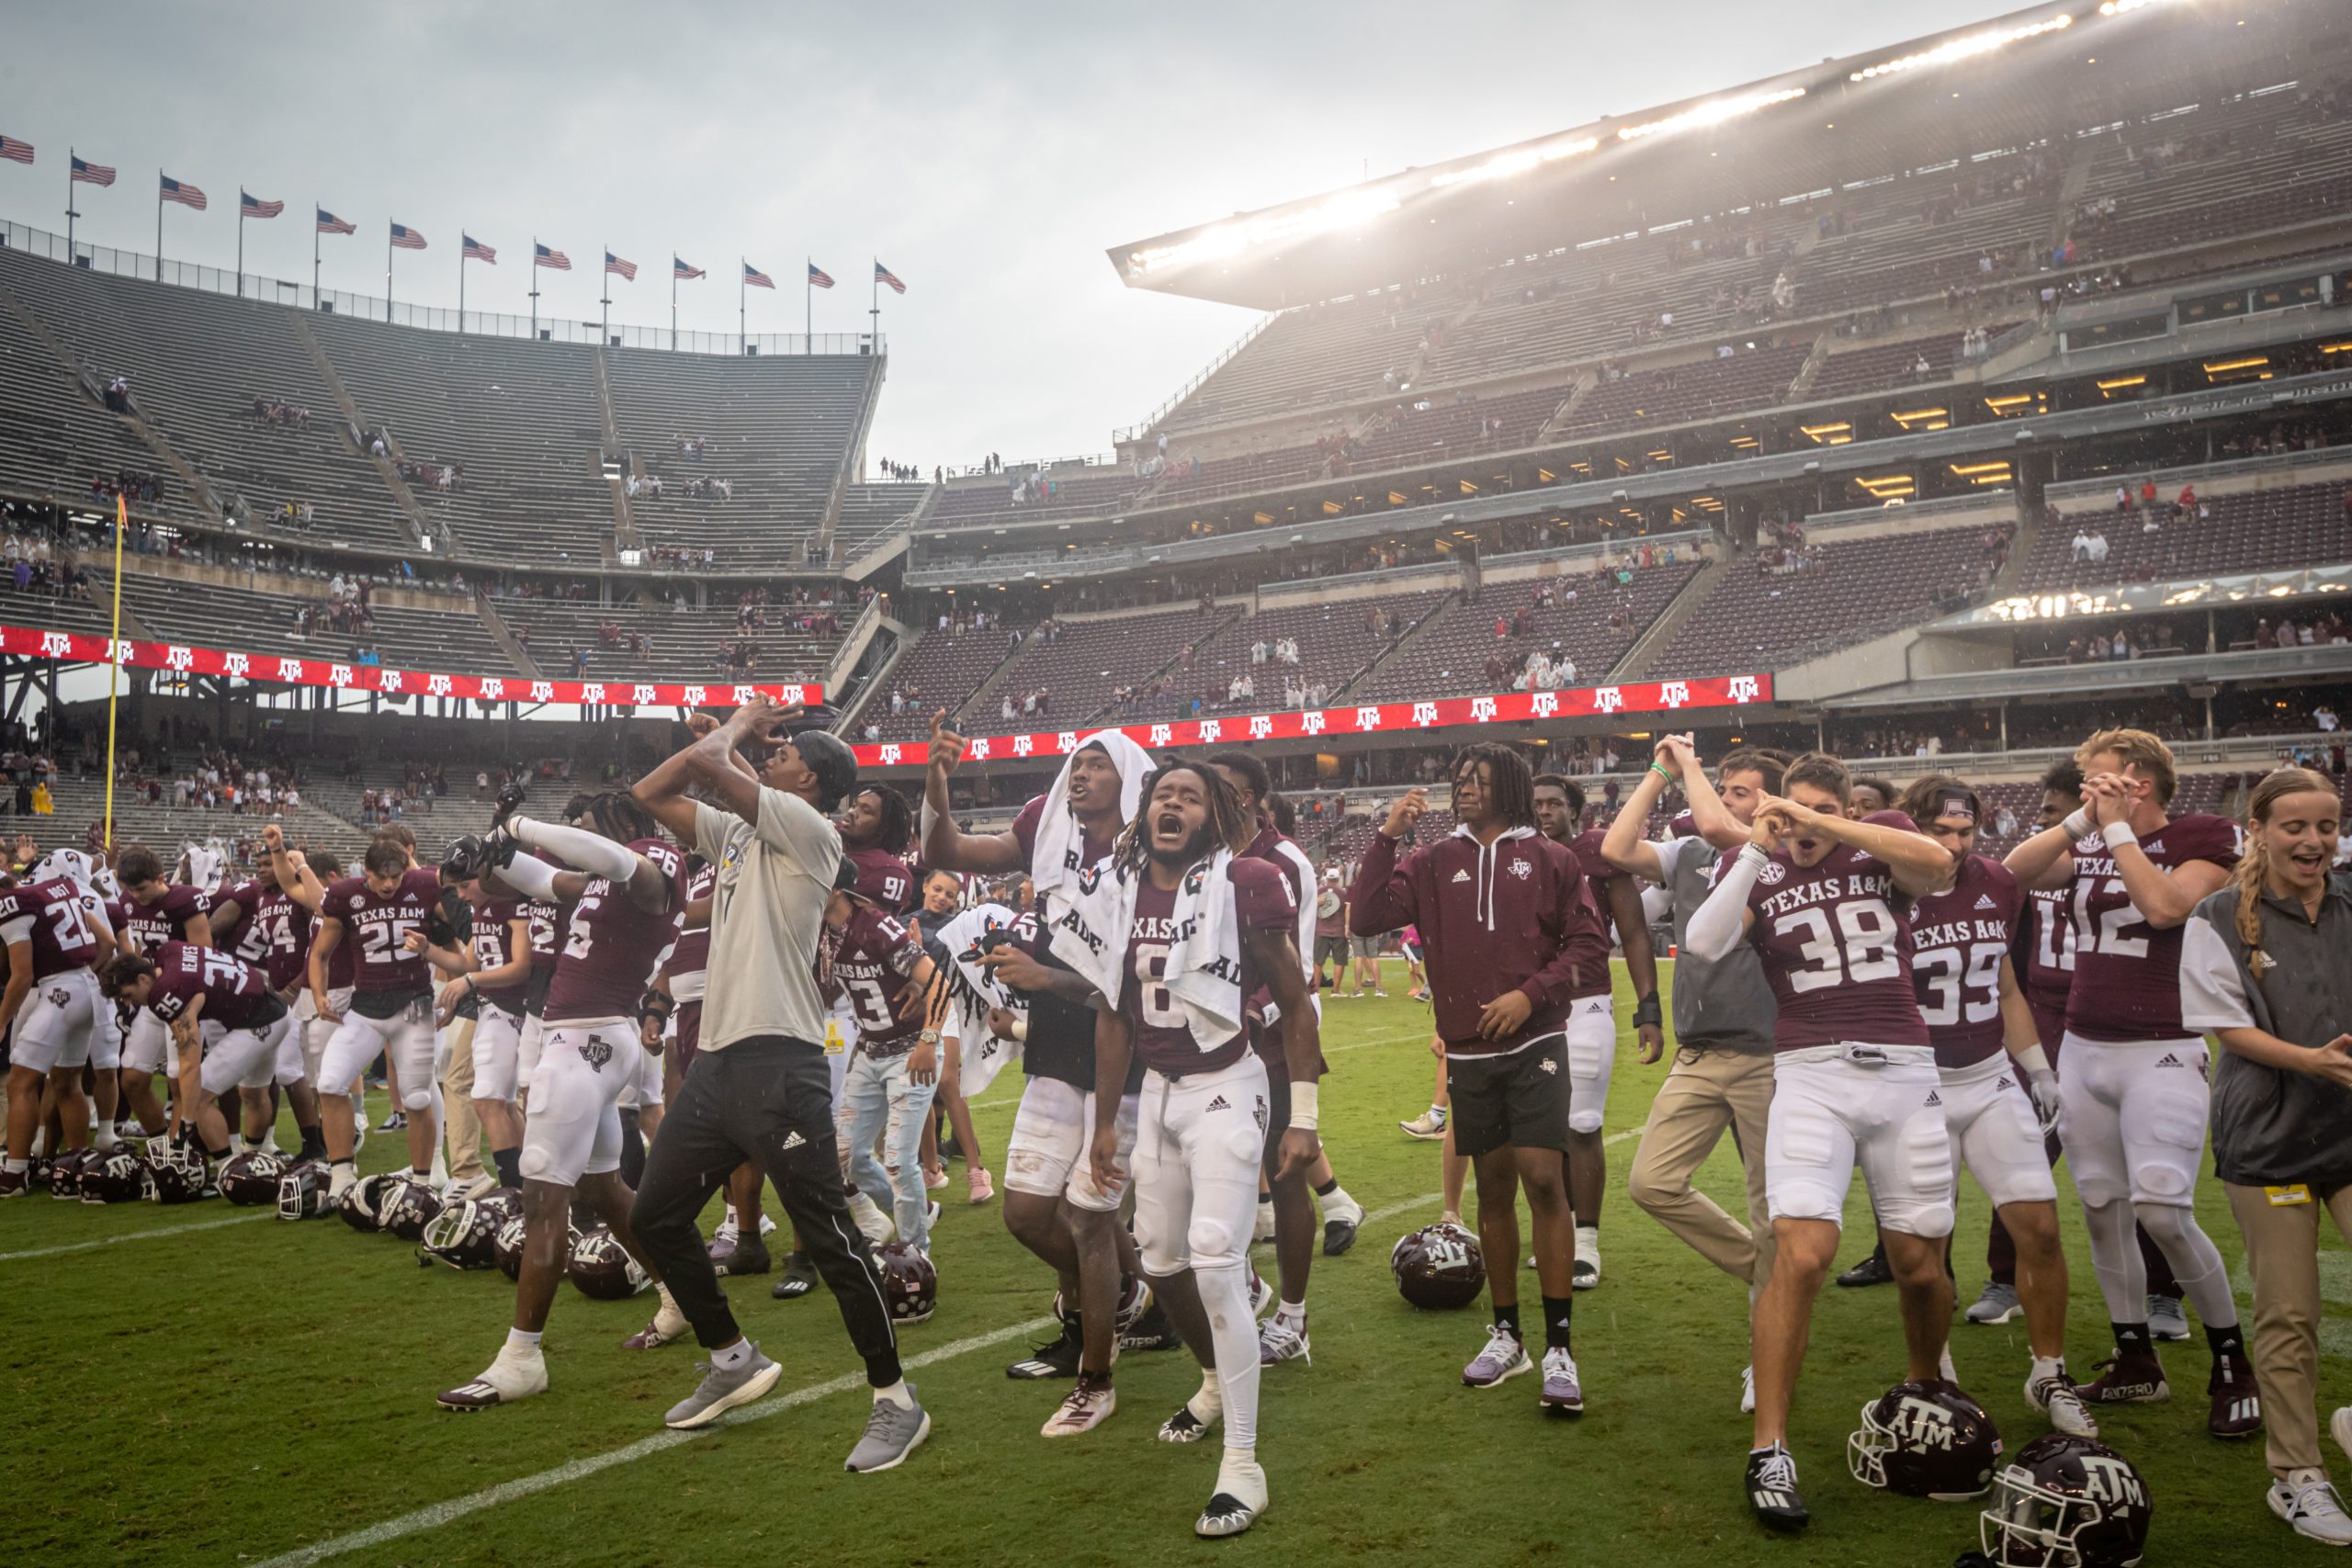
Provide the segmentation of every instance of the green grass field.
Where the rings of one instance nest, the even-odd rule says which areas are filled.
[[[854,1479],[840,1468],[863,1423],[862,1376],[826,1295],[778,1303],[758,1278],[730,1291],[746,1327],[786,1370],[777,1398],[707,1435],[663,1434],[662,1412],[693,1385],[693,1347],[621,1350],[651,1303],[599,1303],[564,1290],[546,1339],[552,1391],[520,1406],[467,1418],[437,1411],[432,1395],[476,1372],[501,1343],[512,1301],[503,1276],[418,1267],[409,1247],[323,1220],[297,1226],[216,1202],[173,1210],[16,1201],[0,1208],[0,1316],[10,1393],[0,1419],[0,1495],[8,1498],[13,1562],[688,1563],[955,1564],[1348,1562],[1946,1564],[1976,1540],[1975,1509],[1873,1494],[1846,1474],[1844,1443],[1859,1406],[1903,1371],[1892,1289],[1824,1292],[1796,1412],[1794,1440],[1815,1523],[1801,1540],[1768,1538],[1749,1522],[1740,1490],[1749,1427],[1736,1407],[1747,1348],[1741,1293],[1623,1198],[1633,1141],[1663,1071],[1620,1055],[1610,1114],[1612,1190],[1602,1232],[1605,1281],[1577,1300],[1577,1347],[1590,1409],[1576,1422],[1540,1417],[1532,1379],[1473,1393],[1457,1376],[1482,1339],[1480,1309],[1427,1315],[1404,1305],[1385,1266],[1395,1237],[1437,1217],[1438,1150],[1396,1131],[1428,1095],[1427,1011],[1395,997],[1328,1006],[1325,1133],[1342,1180],[1374,1215],[1352,1253],[1317,1262],[1310,1301],[1315,1364],[1274,1368],[1263,1381],[1260,1453],[1272,1479],[1272,1508],[1246,1538],[1204,1544],[1189,1529],[1216,1469],[1216,1449],[1161,1446],[1153,1431],[1197,1382],[1183,1352],[1124,1359],[1119,1414],[1091,1438],[1048,1443],[1036,1435],[1063,1386],[1009,1382],[1002,1371],[1041,1326],[1052,1283],[1003,1230],[997,1206],[966,1207],[958,1169],[936,1240],[941,1310],[901,1341],[935,1425],[930,1441],[899,1472]],[[2105,1435],[2141,1466],[2156,1504],[2150,1564],[2250,1562],[2309,1550],[2266,1512],[2260,1441],[2224,1446],[2204,1436],[2202,1345],[2171,1347],[2172,1404],[2108,1413]],[[1955,1325],[1952,1348],[1963,1382],[1996,1416],[2012,1450],[2047,1428],[2022,1398],[2023,1328]],[[2108,1335],[2071,1190],[2061,1187],[2075,1287],[2070,1363],[2086,1379]],[[1987,1204],[1964,1184],[1959,1248],[1963,1304],[1980,1286]],[[997,1174],[1019,1084],[1002,1081],[977,1118]],[[2242,1249],[2215,1185],[2199,1211],[2234,1269]],[[1740,1182],[1726,1140],[1703,1184],[1736,1213]],[[1845,1259],[1868,1247],[1868,1214],[1857,1182]],[[2352,1391],[2331,1358],[2323,1405]],[[381,1137],[362,1163],[390,1164],[396,1138]]]

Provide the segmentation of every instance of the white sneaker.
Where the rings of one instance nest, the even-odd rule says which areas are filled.
[[[2344,1407],[2336,1409],[2330,1417],[2329,1429],[2334,1440],[2346,1452],[2347,1456],[2352,1456],[2352,1407]]]
[[[1211,1539],[1227,1537],[1245,1532],[1268,1506],[1268,1487],[1263,1469],[1252,1460],[1238,1460],[1229,1450],[1222,1462],[1216,1488],[1195,1526],[1196,1535]]]
[[[1521,1340],[1500,1325],[1490,1325],[1488,1342],[1464,1370],[1462,1379],[1464,1385],[1474,1388],[1493,1387],[1510,1378],[1532,1371],[1533,1365]]]
[[[1595,1288],[1600,1281],[1600,1258],[1597,1226],[1577,1226],[1575,1230],[1575,1260],[1572,1272],[1572,1288],[1580,1291]]]
[[[1275,1303],[1276,1293],[1252,1268],[1250,1271],[1248,1303],[1252,1318],[1261,1317],[1269,1306]]]
[[[1939,1354],[1939,1377],[1946,1382],[1955,1384],[1959,1382],[1948,1343]]]
[[[1052,1417],[1041,1428],[1041,1436],[1051,1438],[1085,1434],[1097,1427],[1116,1410],[1116,1391],[1106,1376],[1100,1378],[1081,1371]]]
[[[776,1231],[778,1223],[771,1216],[763,1213],[760,1218],[759,1226],[760,1235],[763,1238]]]
[[[2099,1434],[2096,1418],[2073,1382],[2063,1373],[2036,1379],[2030,1373],[2025,1392],[2030,1403],[2049,1415],[2055,1430],[2068,1436],[2096,1439]]]
[[[1278,1312],[1274,1316],[1260,1323],[1258,1334],[1261,1367],[1265,1367],[1294,1359],[1300,1359],[1312,1366],[1309,1337],[1304,1323],[1294,1324]]]
[[[1276,1225],[1274,1208],[1271,1201],[1261,1200],[1257,1205],[1252,1238],[1252,1245],[1261,1245],[1272,1241],[1275,1238]]]
[[[536,1348],[524,1355],[506,1346],[478,1378],[437,1396],[436,1403],[446,1410],[472,1413],[547,1392],[548,1385],[543,1357]]]
[[[1750,1365],[1743,1370],[1742,1380],[1742,1393],[1739,1408],[1742,1414],[1752,1415],[1756,1409],[1755,1369]]]
[[[2332,1545],[2352,1545],[2352,1515],[2347,1515],[2338,1496],[2322,1470],[2307,1469],[2292,1472],[2285,1481],[2273,1481],[2266,1498],[2271,1511],[2303,1537]]]
[[[848,1206],[853,1221],[870,1242],[877,1246],[888,1243],[896,1233],[893,1222],[869,1197],[861,1192],[850,1196]]]

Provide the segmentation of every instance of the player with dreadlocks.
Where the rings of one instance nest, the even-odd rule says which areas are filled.
[[[1317,1156],[1318,1026],[1296,940],[1300,912],[1290,881],[1269,861],[1244,855],[1258,827],[1221,773],[1207,763],[1175,761],[1158,769],[1102,872],[1081,885],[1067,916],[1088,939],[1097,987],[1111,1005],[1096,1013],[1096,1082],[1122,1081],[1133,1058],[1146,1067],[1133,1154],[1137,1250],[1156,1293],[1204,1371],[1203,1388],[1160,1429],[1164,1440],[1192,1442],[1222,1417],[1225,1451],[1214,1491],[1194,1529],[1204,1538],[1241,1533],[1267,1506],[1267,1479],[1255,1456],[1260,1348],[1250,1303],[1248,1249],[1253,1231],[1262,1134],[1272,1114],[1267,1062],[1252,1049],[1246,1016],[1250,995],[1264,985],[1278,1008],[1291,1104],[1275,1170],[1278,1182],[1299,1175]],[[1120,1107],[1099,1097],[1089,1155],[1093,1180],[1109,1191],[1122,1184]]]
[[[1409,923],[1423,938],[1438,1032],[1447,1058],[1456,1148],[1473,1160],[1478,1178],[1478,1230],[1496,1314],[1487,1344],[1462,1372],[1464,1384],[1484,1389],[1533,1368],[1521,1338],[1514,1261],[1522,1255],[1513,1190],[1523,1188],[1532,1214],[1537,1270],[1544,1314],[1542,1408],[1574,1415],[1584,1404],[1569,1339],[1576,1240],[1564,1166],[1571,1137],[1567,1017],[1579,976],[1607,962],[1607,940],[1575,853],[1538,832],[1532,770],[1523,756],[1506,745],[1481,743],[1463,748],[1451,766],[1453,833],[1399,858],[1400,844],[1428,807],[1427,791],[1415,787],[1396,802],[1363,858],[1350,914],[1353,932],[1366,936]]]

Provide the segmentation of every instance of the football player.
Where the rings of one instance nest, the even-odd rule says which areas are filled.
[[[1770,1280],[1754,1312],[1755,1426],[1745,1485],[1751,1510],[1770,1529],[1799,1530],[1810,1521],[1785,1436],[1814,1301],[1834,1260],[1849,1185],[1859,1160],[1882,1224],[1900,1295],[1912,1380],[1939,1379],[1951,1311],[1951,1286],[1941,1258],[1953,1219],[1951,1157],[1933,1049],[1912,988],[1907,903],[1951,875],[1953,856],[1896,813],[1848,818],[1849,778],[1838,759],[1813,752],[1788,764],[1782,794],[1758,802],[1749,840],[1686,928],[1689,953],[1719,963],[1744,942],[1755,945],[1776,997],[1774,1091],[1767,1134],[1768,1196],[1778,1250]]]
[[[836,1108],[853,1184],[874,1203],[894,1208],[897,1240],[928,1255],[932,1205],[924,1185],[919,1145],[940,1071],[940,1025],[948,998],[944,976],[907,927],[862,892],[866,878],[861,873],[856,888],[834,890],[824,920],[833,948],[831,968],[856,1015],[857,1043]],[[902,1017],[904,994],[911,990],[924,998],[924,1007],[910,1018]],[[888,1168],[876,1156],[876,1145],[887,1135]]]
[[[2024,896],[2011,873],[1973,850],[1984,812],[1978,793],[1956,777],[1930,776],[1914,782],[1895,807],[1953,856],[1953,870],[1943,886],[1922,894],[1911,906],[1912,972],[1917,999],[1935,1053],[1947,1126],[1956,1162],[1973,1174],[2003,1218],[2018,1253],[2018,1290],[2025,1307],[2032,1359],[2024,1392],[2062,1433],[2096,1438],[2098,1427],[2064,1367],[2064,1350],[2068,1275],[2058,1231],[2055,1186],[2042,1144],[2041,1123],[2058,1118],[2058,1083],[2018,987],[2010,955]]]
[[[121,918],[113,922],[124,952],[151,956],[168,941],[201,947],[212,946],[209,915],[209,895],[193,886],[165,881],[161,859],[148,846],[134,843],[122,850],[115,869],[122,888]],[[165,1117],[153,1091],[153,1076],[167,1069],[175,1083],[181,1077],[170,1030],[151,1011],[133,1012],[121,1055],[124,1096],[141,1130],[151,1137],[164,1132]]]
[[[301,995],[313,920],[311,910],[289,889],[299,887],[300,871],[288,858],[279,824],[270,823],[265,829],[266,855],[258,876],[223,890],[209,912],[214,938],[238,957],[265,970],[281,1000],[290,1005]],[[297,1158],[323,1158],[325,1152],[315,1087],[311,1080],[299,1026],[285,1032],[273,1077],[284,1089],[302,1141]],[[244,1145],[258,1149],[268,1140],[272,1117],[268,1088],[243,1088]]]
[[[1364,936],[1412,922],[1423,935],[1438,1032],[1443,1037],[1455,1146],[1474,1162],[1478,1176],[1477,1224],[1496,1316],[1486,1346],[1462,1371],[1466,1386],[1487,1388],[1533,1369],[1521,1334],[1515,1260],[1521,1256],[1514,1185],[1526,1193],[1532,1215],[1545,1337],[1539,1405],[1548,1411],[1579,1414],[1585,1405],[1570,1337],[1576,1237],[1565,1184],[1570,1112],[1567,1019],[1577,976],[1606,963],[1607,942],[1574,855],[1536,830],[1532,773],[1523,756],[1507,746],[1482,743],[1462,749],[1451,767],[1455,831],[1399,859],[1399,845],[1428,806],[1427,791],[1416,787],[1397,800],[1364,853],[1350,907],[1351,931]]]
[[[1296,1359],[1312,1361],[1306,1301],[1316,1242],[1317,1202],[1322,1205],[1325,1249],[1335,1256],[1351,1247],[1363,1211],[1340,1187],[1323,1150],[1307,1166],[1278,1177],[1289,1107],[1288,1074],[1279,1070],[1285,1034],[1270,983],[1262,978],[1250,996],[1250,1027],[1254,1047],[1266,1058],[1271,1111],[1263,1156],[1261,1211],[1271,1203],[1278,1267],[1279,1305],[1258,1331],[1264,1364]],[[1239,857],[1271,863],[1284,878],[1297,916],[1292,939],[1304,972],[1314,938],[1313,867],[1304,852],[1279,829],[1272,818],[1270,774],[1261,761],[1246,752],[1231,751],[1210,757],[1209,763],[1234,792],[1250,836]],[[1319,1011],[1320,997],[1310,983],[1302,992]],[[1315,1066],[1318,1080],[1329,1066],[1318,1058]]]
[[[109,888],[118,890],[111,872],[92,852],[63,847],[40,856],[20,881],[34,883],[68,880],[84,895],[85,918],[96,931],[104,930],[103,952],[94,963],[93,986],[96,967],[119,949]],[[101,1154],[110,1151],[120,1140],[120,1057],[124,1035],[119,1009],[101,1005],[95,1010],[88,1064],[89,1092],[96,1114],[92,1144]]]
[[[1096,1014],[1097,1083],[1123,1081],[1133,1059],[1145,1065],[1141,1124],[1131,1135],[1118,1106],[1098,1099],[1088,1156],[1094,1184],[1114,1193],[1125,1182],[1128,1139],[1132,1135],[1137,1244],[1156,1292],[1204,1370],[1204,1387],[1183,1409],[1193,1435],[1221,1416],[1225,1447],[1216,1483],[1194,1530],[1206,1539],[1244,1532],[1269,1503],[1266,1475],[1256,1456],[1260,1346],[1251,1329],[1248,1256],[1265,1130],[1272,1123],[1266,1062],[1251,1049],[1245,1004],[1261,983],[1279,1010],[1290,1106],[1274,1173],[1279,1183],[1299,1176],[1315,1156],[1320,1054],[1317,1022],[1296,942],[1301,908],[1288,879],[1266,859],[1242,857],[1256,827],[1219,773],[1206,763],[1174,761],[1156,773],[1105,873],[1074,900],[1071,916],[1099,933],[1125,931],[1089,957],[1109,1006]]]
[[[477,1004],[470,1045],[473,1070],[470,1089],[475,1112],[489,1141],[499,1187],[521,1188],[520,1152],[524,1129],[516,1082],[523,1011],[527,1004],[531,969],[531,919],[524,900],[492,892],[478,874],[461,879],[457,887],[473,912],[469,947],[477,967],[472,973],[447,981],[442,988],[438,1010],[449,1013],[469,994]]]
[[[334,1023],[317,1078],[331,1168],[330,1197],[339,1201],[356,1179],[351,1111],[361,1076],[380,1051],[396,1072],[414,1179],[429,1183],[435,1149],[433,1000],[425,927],[438,907],[438,874],[414,867],[401,839],[379,833],[364,854],[360,874],[341,878],[326,887],[308,965],[309,987],[317,1016]],[[342,1008],[333,999],[332,956],[347,942],[353,946],[353,991]],[[450,954],[452,970],[469,966],[463,955]]]
[[[2211,1352],[2208,1428],[2216,1437],[2245,1437],[2260,1429],[2259,1401],[2223,1259],[2196,1220],[2193,1203],[2210,1108],[2208,1046],[2180,1019],[2181,928],[2197,904],[2225,885],[2242,852],[2244,829],[2220,816],[2168,813],[2177,781],[2169,748],[2143,729],[2099,730],[2077,750],[2085,804],[2061,824],[2027,839],[2007,856],[2007,866],[2028,886],[2067,890],[2075,932],[2075,967],[2068,996],[2059,1131],[2086,1219],[2094,1262],[2115,1330],[2114,1364],[2083,1393],[2095,1403],[2157,1402],[2169,1396],[2146,1316],[2146,1281],[2133,1229],[2135,1219],[2155,1239],[2204,1325]]]
[[[1059,1337],[1008,1369],[1008,1376],[1027,1380],[1088,1374],[1087,1390],[1102,1394],[1075,1410],[1066,1402],[1047,1423],[1046,1435],[1072,1435],[1091,1429],[1110,1413],[1109,1391],[1125,1278],[1141,1279],[1132,1238],[1118,1220],[1119,1196],[1093,1180],[1087,1153],[1098,1088],[1091,1000],[1098,995],[1048,933],[1082,882],[1107,855],[1134,814],[1151,761],[1141,747],[1115,728],[1086,736],[1046,792],[1028,802],[1008,832],[973,835],[961,832],[951,815],[947,779],[965,753],[966,739],[944,728],[944,712],[933,718],[922,815],[922,860],[933,868],[988,875],[1026,872],[1037,904],[1035,949],[1005,942],[983,958],[1003,984],[1031,998],[1023,1059],[1026,1081],[1008,1145],[1003,1213],[1008,1229],[1058,1276]],[[1125,1083],[1100,1087],[1117,1100],[1120,1124],[1132,1141],[1141,1074],[1138,1062]]]
[[[27,1193],[34,1134],[48,1111],[57,1115],[62,1144],[50,1149],[51,1156],[83,1146],[89,1136],[90,1108],[82,1092],[82,1071],[89,1057],[104,1002],[91,966],[113,952],[111,933],[96,896],[63,878],[12,885],[0,894],[0,942],[6,944],[9,970],[5,997],[0,997],[0,1019],[12,1020],[6,1105],[6,1157],[0,1164],[0,1199]]]
[[[569,904],[573,911],[543,1010],[543,1032],[519,1157],[526,1233],[513,1325],[494,1360],[474,1380],[436,1396],[442,1408],[474,1412],[543,1393],[548,1385],[540,1341],[553,1297],[564,1273],[575,1191],[649,1275],[655,1274],[629,1227],[633,1193],[619,1179],[622,1090],[636,1083],[647,1059],[634,1014],[679,934],[681,857],[647,809],[625,791],[596,794],[583,803],[581,828],[513,816],[492,834],[479,874],[495,893]],[[688,1325],[666,1292],[654,1328],[681,1336]]]
[[[1599,964],[1577,976],[1566,1030],[1570,1084],[1570,1144],[1567,1165],[1571,1207],[1577,1221],[1574,1283],[1579,1291],[1599,1285],[1600,1273],[1598,1231],[1608,1176],[1602,1128],[1617,1039],[1611,965],[1605,948]],[[1642,1063],[1654,1064],[1663,1053],[1663,1031],[1654,950],[1635,880],[1616,870],[1600,852],[1605,829],[1580,829],[1586,796],[1581,786],[1562,774],[1545,773],[1533,780],[1538,831],[1577,855],[1589,901],[1605,928],[1613,923],[1635,999],[1633,1014]]]
[[[230,1135],[217,1103],[219,1097],[241,1086],[266,1087],[272,1078],[281,1046],[293,1030],[289,1013],[264,969],[230,954],[190,943],[165,942],[151,957],[123,954],[109,961],[102,981],[107,997],[145,1010],[171,1031],[180,1069],[175,1108],[182,1117],[172,1136],[176,1144],[195,1143],[206,1156],[208,1179],[231,1156]]]

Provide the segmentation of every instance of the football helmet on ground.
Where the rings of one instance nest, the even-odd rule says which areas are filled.
[[[1477,1300],[1485,1286],[1486,1271],[1477,1238],[1461,1225],[1440,1223],[1406,1235],[1392,1249],[1391,1270],[1407,1303],[1424,1310],[1456,1310]]]
[[[607,1227],[600,1226],[579,1235],[572,1242],[567,1270],[574,1285],[584,1294],[597,1300],[622,1300],[648,1289],[651,1281],[644,1269],[628,1255]]]
[[[277,1154],[262,1151],[237,1154],[222,1164],[217,1179],[222,1197],[239,1206],[262,1206],[277,1203],[288,1162]]]
[[[910,1245],[895,1242],[876,1249],[875,1259],[882,1277],[884,1292],[891,1315],[896,1322],[910,1324],[926,1321],[936,1308],[936,1270],[928,1257]]]
[[[158,1203],[175,1204],[195,1201],[207,1195],[208,1173],[204,1152],[193,1143],[166,1138],[151,1141],[146,1156],[146,1197]]]
[[[146,1166],[139,1154],[124,1145],[102,1155],[93,1155],[81,1166],[80,1190],[84,1203],[107,1203],[137,1201],[144,1196]]]
[[[2154,1506],[2144,1480],[2129,1460],[2098,1440],[2053,1433],[2030,1442],[1993,1477],[1991,1499],[1980,1514],[1980,1543],[1985,1555],[2000,1568],[2132,1568],[2141,1562]]]
[[[1932,1381],[1901,1382],[1860,1408],[1860,1427],[1849,1438],[1849,1471],[1863,1483],[1905,1495],[1942,1501],[1965,1500],[1982,1495],[1989,1487],[2003,1445],[1992,1418],[1974,1400],[1952,1383]]]
[[[297,1159],[288,1164],[279,1179],[277,1192],[278,1216],[283,1220],[295,1221],[325,1215],[330,1210],[331,1167],[317,1158]]]

